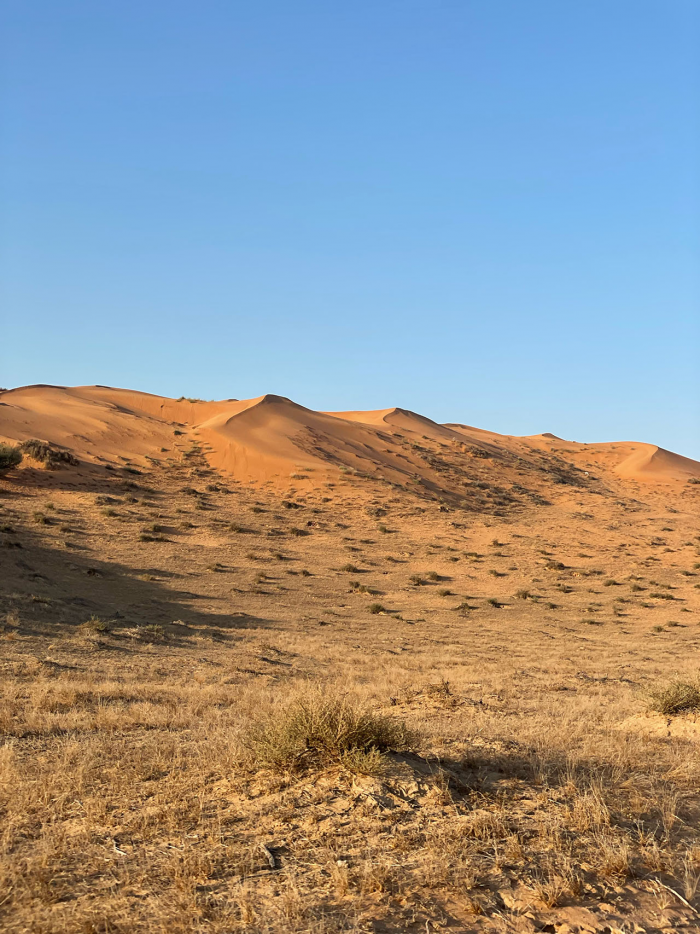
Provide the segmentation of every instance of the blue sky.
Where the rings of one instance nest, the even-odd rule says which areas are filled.
[[[408,407],[432,417],[518,434],[548,431],[579,441],[645,439],[700,459],[700,5],[694,0],[356,0],[352,3],[213,0],[4,1],[0,10],[0,200],[0,385],[103,383],[166,394],[245,398],[273,391],[316,409]]]

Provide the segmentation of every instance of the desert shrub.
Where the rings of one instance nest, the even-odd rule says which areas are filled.
[[[385,608],[382,604],[378,603],[373,603],[369,605],[369,612],[374,615],[377,615],[381,613],[386,612]]]
[[[664,686],[658,686],[648,691],[648,709],[667,715],[673,715],[684,711],[700,709],[700,683],[696,681],[675,680]]]
[[[22,452],[20,448],[4,443],[0,443],[0,473],[19,465],[22,460]]]
[[[92,615],[89,619],[81,624],[80,628],[85,632],[105,633],[109,631],[109,625],[97,616]]]
[[[136,629],[132,631],[132,635],[142,641],[152,643],[165,641],[167,635],[166,630],[162,625],[156,624],[148,624],[136,627]]]
[[[244,738],[244,743],[252,755],[256,766],[297,771],[340,764],[355,770],[378,770],[382,763],[381,753],[390,750],[407,750],[416,740],[412,733],[402,722],[375,713],[370,707],[344,695],[332,694],[319,689],[308,691],[255,724]]]
[[[20,452],[42,463],[49,469],[56,469],[64,465],[77,466],[79,462],[77,458],[69,452],[58,448],[48,443],[35,439],[31,439],[22,443],[19,447]]]

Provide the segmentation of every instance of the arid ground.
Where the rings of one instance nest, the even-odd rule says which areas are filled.
[[[700,464],[645,443],[580,444],[545,435],[517,439],[459,425],[441,425],[401,409],[333,414],[311,411],[274,395],[246,402],[175,400],[101,387],[38,387],[0,392],[0,440],[24,447],[22,464],[0,475],[0,928],[10,934],[234,932],[650,932],[700,928],[700,522]],[[370,739],[322,741],[339,719],[366,718]]]

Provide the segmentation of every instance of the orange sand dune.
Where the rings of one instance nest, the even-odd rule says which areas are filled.
[[[267,395],[247,403],[240,403],[200,424],[197,430],[198,436],[209,444],[211,451],[209,458],[212,465],[234,476],[255,480],[287,477],[307,471],[342,467],[365,472],[385,469],[395,474],[399,466],[386,450],[392,439],[372,426],[313,411],[280,396]]]
[[[386,409],[367,411],[331,412],[327,414],[340,419],[391,428],[399,429],[430,437],[446,438],[450,439],[454,437],[454,432],[450,432],[446,427],[412,411],[396,407]]]
[[[616,466],[615,470],[621,477],[639,480],[655,479],[687,481],[689,477],[700,477],[700,463],[651,444],[640,444],[637,451],[626,458]]]
[[[542,474],[544,458],[551,457],[560,471],[564,461],[587,476],[590,467],[624,479],[651,482],[674,482],[700,476],[700,463],[648,444],[581,444],[563,441],[550,433],[519,438],[455,423],[439,424],[419,414],[398,407],[372,411],[316,412],[275,394],[254,399],[209,401],[174,399],[136,391],[99,386],[75,387],[36,385],[0,392],[0,439],[18,443],[34,437],[66,449],[86,463],[109,465],[130,462],[146,466],[149,459],[159,461],[200,448],[211,466],[239,480],[284,484],[336,479],[339,471],[399,484],[416,483],[433,495],[466,496],[473,477],[483,481],[486,468],[497,483],[516,483],[515,471],[531,466]]]
[[[0,392],[0,437],[7,441],[19,442],[34,438],[49,442],[72,452],[82,460],[114,462],[120,455],[126,457],[152,456],[159,452],[161,448],[172,441],[173,426],[156,415],[148,415],[146,409],[141,409],[136,416],[134,409],[122,404],[130,397],[146,397],[146,394],[92,387],[63,387],[36,385]]]

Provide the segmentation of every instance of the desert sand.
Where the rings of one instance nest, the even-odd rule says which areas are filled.
[[[36,441],[65,458],[29,457],[0,476],[0,926],[7,932],[433,932],[653,932],[700,926],[700,722],[692,703],[677,711],[657,701],[676,682],[697,687],[700,609],[700,463],[643,442],[577,443],[550,433],[516,438],[461,424],[440,424],[403,408],[340,412],[315,412],[280,396],[210,402],[108,388],[35,386],[0,392],[0,443]],[[309,698],[357,705],[407,732],[408,740],[316,757],[310,741],[294,757],[271,759],[259,737]]]

